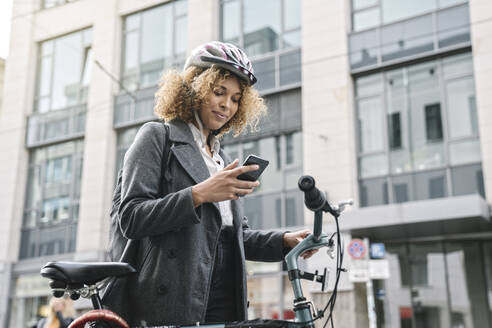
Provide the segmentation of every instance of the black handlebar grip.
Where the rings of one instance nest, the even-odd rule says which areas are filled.
[[[299,179],[298,184],[299,188],[304,192],[305,197],[305,205],[311,210],[316,211],[321,210],[325,207],[326,201],[324,194],[320,190],[315,187],[315,181],[313,177],[306,175],[308,176],[303,176]]]

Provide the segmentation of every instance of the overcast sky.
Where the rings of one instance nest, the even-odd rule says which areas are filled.
[[[9,42],[10,38],[9,39],[11,23],[10,18],[11,20],[12,4],[13,0],[0,0],[0,58],[6,58],[8,55]]]

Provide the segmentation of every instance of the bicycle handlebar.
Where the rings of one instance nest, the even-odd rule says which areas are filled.
[[[299,189],[304,192],[304,198],[306,207],[311,210],[315,212],[321,211],[328,212],[336,216],[336,213],[330,205],[326,199],[325,195],[315,186],[315,182],[314,178],[308,175],[305,175],[300,178],[298,182]]]

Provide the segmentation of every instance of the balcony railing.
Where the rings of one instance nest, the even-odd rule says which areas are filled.
[[[351,34],[349,38],[350,48],[350,63],[352,74],[396,63],[403,60],[409,60],[456,49],[470,46],[470,24],[468,3],[403,20],[398,22]]]
[[[26,142],[26,147],[30,148],[44,145],[56,142],[69,140],[84,136],[87,107],[86,103],[64,109],[43,113],[34,113],[28,117],[27,135]]]
[[[37,257],[67,253],[71,253],[75,251],[76,236],[77,230],[77,223],[72,221],[51,226],[30,228],[24,228],[22,231],[20,257],[22,259]]]

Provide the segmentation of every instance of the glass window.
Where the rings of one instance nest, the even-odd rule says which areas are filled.
[[[360,134],[359,136],[360,140],[360,152],[365,153],[384,150],[384,123],[382,103],[380,97],[374,97],[372,98],[362,99],[358,101],[358,123]]]
[[[368,6],[377,5],[378,1],[379,0],[352,0],[352,10],[356,10],[368,7]]]
[[[480,144],[479,139],[473,139],[471,140],[466,140],[459,142],[451,143],[449,146],[449,160],[451,165],[460,165],[464,164],[480,162],[481,158]]]
[[[393,195],[393,201],[396,203],[400,203],[414,200],[413,193],[412,175],[406,175],[400,175],[392,177]]]
[[[469,327],[490,327],[490,322],[487,314],[490,310],[487,305],[487,298],[484,273],[479,242],[453,242],[445,244],[446,254],[446,261],[449,286],[449,300],[452,313],[452,320],[451,327],[465,327],[465,322],[469,323]]]
[[[222,26],[221,31],[222,35],[221,37],[225,42],[229,42],[235,44],[239,44],[240,28],[240,1],[231,1],[223,4],[221,13],[222,15]]]
[[[29,177],[27,187],[25,207],[25,218],[24,227],[34,227],[40,224],[55,224],[63,220],[71,218],[70,211],[72,204],[77,201],[80,191],[75,189],[80,187],[80,182],[82,166],[82,161],[83,141],[75,141],[37,149],[30,154]]]
[[[485,198],[484,186],[483,179],[483,173],[481,164],[475,164],[466,166],[456,167],[451,169],[452,173],[453,193],[456,196],[472,194],[479,194]]]
[[[470,54],[461,54],[442,59],[391,70],[383,74],[377,73],[355,79],[355,90],[357,98],[359,162],[359,178],[366,178],[388,176],[392,187],[392,202],[401,202],[412,200],[418,195],[422,199],[445,197],[452,194],[448,181],[451,181],[451,171],[429,171],[448,166],[457,166],[480,163],[481,156],[473,80],[473,67]],[[484,184],[478,172],[477,178],[470,178],[474,185],[473,190]],[[408,172],[426,171],[421,174],[408,175]],[[379,100],[384,92],[384,104]],[[384,89],[381,79],[384,75]],[[382,111],[387,115],[381,116]],[[381,128],[386,124],[386,129]]]
[[[362,67],[376,64],[378,60],[379,46],[379,39],[377,30],[370,30],[367,31],[351,35],[349,40],[350,44],[350,58],[351,68],[354,69]]]
[[[359,78],[355,81],[356,91],[356,96],[361,97],[379,95],[383,90],[383,85],[381,77],[381,74],[374,74],[368,76]]]
[[[381,0],[382,11],[383,15],[383,23],[385,24],[420,14],[430,11],[435,10],[437,5],[436,0],[416,0],[412,1],[400,0]]]
[[[364,178],[384,175],[388,174],[387,156],[384,154],[380,154],[376,155],[370,155],[364,156],[360,158],[359,168],[360,170],[359,175]]]
[[[380,12],[379,7],[377,7],[354,13],[353,20],[353,30],[358,31],[378,26],[380,25]]]
[[[267,58],[262,60],[258,60],[253,63],[255,71],[255,74],[258,80],[257,85],[258,90],[265,90],[274,88],[276,84],[275,73],[275,58]]]
[[[299,51],[291,52],[284,54],[280,56],[280,86],[282,86],[294,83],[301,81],[301,54],[300,49]]]
[[[279,37],[281,30],[280,20],[281,6],[280,0],[271,0],[266,2],[262,0],[250,0],[243,2],[244,10],[244,49],[248,55],[252,56],[273,51],[279,49]]]
[[[301,0],[284,0],[284,29],[287,30],[299,28],[301,27]]]
[[[440,97],[439,82],[437,66],[435,63],[427,63],[409,68],[408,72],[409,77],[410,121],[414,164],[415,169],[421,170],[444,165],[444,147],[442,142],[442,125],[440,113]]]
[[[420,17],[407,21],[383,27],[381,30],[381,42],[382,60],[387,61],[420,53],[432,50],[434,46],[433,43],[433,35],[428,32],[433,30],[433,24],[432,15],[425,15],[427,16]]]
[[[421,200],[437,198],[446,197],[448,196],[448,190],[445,170],[437,170],[433,171],[428,171],[419,173],[415,175],[415,192],[416,200]]]
[[[463,79],[449,81],[446,85],[446,91],[448,112],[449,130],[450,139],[453,139],[478,135],[478,121],[475,100],[474,86],[473,77],[468,77]]]
[[[244,48],[248,55],[252,56],[264,54],[287,48],[300,46],[301,42],[301,0],[271,0],[267,1],[257,0],[234,0],[230,1],[222,0],[221,11],[221,39],[227,42],[233,43]]]
[[[124,31],[123,42],[124,46],[122,72],[124,84],[128,89],[143,88],[157,84],[161,73],[165,69],[181,65],[186,53],[187,25],[186,10],[188,1],[183,0],[172,2],[124,17]]]
[[[442,124],[440,104],[438,103],[436,104],[425,105],[425,119],[426,135],[427,141],[441,141],[443,138]]]
[[[468,4],[463,6],[455,7],[437,13],[438,42],[440,48],[470,41],[470,25]]]
[[[386,178],[379,178],[375,179],[371,179],[361,180],[359,184],[359,189],[360,207],[371,206],[387,204],[389,203],[388,191],[388,187]]]
[[[90,29],[84,31],[72,33],[68,35],[52,40],[46,41],[40,44],[40,52],[38,78],[38,84],[35,105],[35,110],[39,112],[46,112],[52,110],[56,110],[79,104],[87,101],[87,87],[90,77],[92,58],[92,53],[89,42],[91,39]]]
[[[473,63],[472,58],[470,53],[464,53],[466,54],[457,55],[445,58],[442,60],[442,64],[443,74],[445,78],[455,77],[456,76],[473,74]]]

